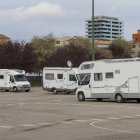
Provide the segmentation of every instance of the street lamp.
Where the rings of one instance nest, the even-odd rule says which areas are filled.
[[[94,0],[92,0],[92,60],[95,60],[95,49],[94,36]]]

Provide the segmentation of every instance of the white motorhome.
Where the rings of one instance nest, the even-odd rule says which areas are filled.
[[[23,90],[27,92],[30,91],[30,84],[27,80],[25,76],[25,72],[24,70],[10,69],[0,69],[0,90],[4,90],[7,91],[11,90],[15,92],[21,90]]]
[[[64,92],[68,93],[75,92],[77,88],[78,85],[77,84],[76,73],[77,75],[78,69],[76,68],[69,68],[53,67],[45,67],[43,70],[43,88],[44,90],[53,92],[55,94],[59,92]]]
[[[106,60],[102,60],[94,61],[84,62],[79,66],[78,83],[79,84],[76,93],[76,95],[79,101],[83,101],[86,99],[92,99],[90,98],[97,99],[99,102],[103,99],[112,99],[117,101],[115,102],[123,102],[124,100],[133,99],[138,100],[136,101],[140,102],[140,58],[131,58],[129,59],[122,59]]]

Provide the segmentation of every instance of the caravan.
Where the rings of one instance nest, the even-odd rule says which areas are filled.
[[[43,88],[44,90],[53,92],[55,94],[59,92],[64,92],[68,93],[75,92],[77,88],[77,82],[76,75],[78,71],[78,69],[76,68],[69,68],[53,67],[45,67],[43,70]]]
[[[23,91],[29,92],[30,90],[30,84],[27,80],[25,76],[25,72],[24,70],[10,69],[0,69],[0,90],[4,90],[7,91],[11,90],[15,92],[21,90],[25,90]]]
[[[76,95],[79,101],[83,101],[86,99],[91,99],[91,98],[96,99],[100,101],[103,99],[112,99],[117,101],[115,102],[122,102],[125,100],[130,99],[134,99],[140,102],[140,58],[132,58],[128,59],[121,59],[107,60],[103,60],[84,62],[82,63],[79,68],[78,81],[79,86],[76,92]]]

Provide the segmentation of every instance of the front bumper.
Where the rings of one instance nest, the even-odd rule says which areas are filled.
[[[30,90],[32,88],[29,86],[18,86],[17,89],[19,91],[23,91]]]

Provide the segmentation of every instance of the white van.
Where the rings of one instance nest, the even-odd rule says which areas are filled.
[[[30,90],[30,84],[27,80],[25,76],[25,71],[23,70],[7,69],[0,69],[0,90],[10,91],[11,90],[15,92],[21,90],[25,90],[23,91],[29,92]]]
[[[99,102],[103,99],[110,99],[115,100],[118,102],[123,102],[124,100],[133,99],[138,100],[136,101],[140,102],[140,58],[133,58],[129,59],[124,59],[104,60],[94,61],[84,62],[80,65],[78,73],[78,80],[79,80],[78,84],[79,84],[78,88],[76,92],[76,95],[79,101],[83,101],[86,99],[92,99],[90,98],[97,99]]]
[[[76,68],[69,68],[53,67],[45,67],[43,70],[43,89],[47,91],[53,92],[55,94],[59,92],[64,92],[68,93],[75,92],[77,88],[77,82],[76,75],[78,71],[78,69]]]

